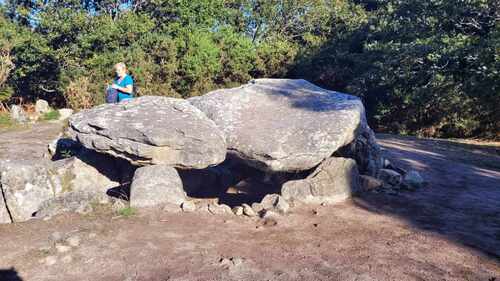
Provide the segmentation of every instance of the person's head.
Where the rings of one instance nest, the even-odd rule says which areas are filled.
[[[122,62],[118,62],[120,63],[115,64],[114,69],[118,77],[122,77],[126,75],[127,73],[127,69],[126,65]]]

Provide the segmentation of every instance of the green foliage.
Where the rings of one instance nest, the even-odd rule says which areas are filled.
[[[42,119],[46,121],[55,120],[57,120],[60,116],[59,111],[55,110],[52,110],[43,114]]]
[[[202,94],[212,89],[237,85],[259,77],[281,77],[304,78],[328,88],[351,93],[361,97],[365,103],[370,124],[379,130],[409,134],[449,137],[500,137],[500,60],[500,0],[428,0],[424,1],[402,0],[185,0],[119,0],[89,0],[37,1],[11,0],[0,6],[0,103],[20,97],[27,101],[45,98],[55,105],[63,105],[78,109],[91,107],[104,102],[104,89],[114,76],[112,66],[121,60],[126,63],[136,83],[135,95],[160,95],[174,97],[188,97]]]
[[[10,127],[14,125],[14,121],[11,118],[9,112],[6,112],[0,111],[0,129],[2,128],[6,128]]]
[[[125,207],[123,208],[122,208],[117,211],[118,215],[125,217],[130,217],[136,214],[137,212],[137,210],[135,208],[131,207]]]

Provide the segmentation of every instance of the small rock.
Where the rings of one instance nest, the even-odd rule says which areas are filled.
[[[10,109],[10,115],[12,120],[19,123],[24,123],[28,121],[28,119],[26,114],[22,107],[17,105],[12,105]]]
[[[220,215],[225,214],[233,212],[232,211],[230,207],[224,204],[219,205],[219,204],[214,203],[210,203],[208,206],[208,211],[213,214],[216,215]]]
[[[229,267],[233,264],[232,263],[228,258],[222,258],[219,260],[219,264],[224,267]]]
[[[72,236],[66,239],[66,243],[72,247],[78,247],[80,244],[80,237],[75,235],[76,236]]]
[[[56,250],[60,253],[65,253],[70,251],[71,249],[71,247],[64,245],[60,244],[56,244]]]
[[[255,202],[257,203],[253,203],[251,206],[254,212],[257,214],[263,211],[264,209],[262,205],[262,204]]]
[[[278,200],[279,195],[277,194],[268,194],[262,199],[261,204],[263,209],[268,210],[273,209]]]
[[[47,266],[51,266],[57,263],[57,258],[54,256],[49,256],[45,257],[43,261]]]
[[[372,190],[377,189],[383,186],[383,182],[380,180],[370,176],[366,175],[360,175],[360,184],[363,190],[369,191]]]
[[[64,263],[71,263],[72,261],[73,260],[71,255],[67,255],[65,256],[60,260]]]
[[[97,235],[96,233],[89,233],[88,238],[91,239],[95,238]]]
[[[417,171],[411,170],[404,176],[403,181],[403,183],[407,186],[414,188],[421,188],[424,184],[424,180],[420,174]]]
[[[281,196],[277,194],[268,194],[263,198],[261,202],[263,209],[267,210],[271,210],[274,209],[280,213],[283,214],[287,213],[290,207],[290,206],[286,200]]]
[[[234,257],[230,259],[232,263],[234,266],[238,266],[242,264],[243,263],[243,259],[239,257]]]
[[[58,109],[59,115],[58,121],[59,119],[60,121],[68,119],[73,113],[73,110],[68,108]]]
[[[277,201],[275,207],[277,211],[283,214],[288,213],[290,206],[286,200],[283,197],[279,196]]]
[[[182,211],[187,212],[194,212],[196,210],[196,206],[194,202],[192,201],[184,201],[181,205]]]
[[[233,213],[238,216],[239,216],[243,215],[244,211],[244,208],[241,206],[237,206],[233,208]]]
[[[395,186],[396,186],[402,183],[402,178],[401,174],[393,170],[389,169],[380,169],[379,174],[379,179],[390,185]]]
[[[39,114],[43,114],[48,112],[51,110],[49,106],[48,102],[42,99],[40,99],[36,101],[35,108],[35,112]]]
[[[243,204],[242,206],[243,210],[243,214],[250,217],[255,217],[257,214],[252,207],[251,207],[247,204]]]

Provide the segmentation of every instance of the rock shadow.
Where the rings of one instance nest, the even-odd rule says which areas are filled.
[[[500,262],[500,204],[500,168],[492,168],[500,164],[500,158],[491,156],[483,158],[494,162],[482,165],[476,158],[478,151],[456,151],[434,145],[429,147],[431,140],[385,135],[379,137],[379,141],[384,149],[383,153],[397,165],[408,170],[418,170],[430,184],[413,192],[407,191],[392,195],[380,193],[362,193],[355,200],[356,205],[371,212],[400,218],[416,229],[437,234],[447,240],[477,252]],[[471,158],[465,161],[467,155]]]
[[[219,165],[200,170],[178,170],[186,192],[189,197],[199,199],[216,199],[219,204],[225,204],[231,207],[240,206],[245,203],[251,205],[252,203],[259,202],[268,194],[281,193],[281,187],[283,183],[289,180],[305,178],[309,172],[299,173],[266,173],[252,167],[245,165],[229,154],[225,162]]]

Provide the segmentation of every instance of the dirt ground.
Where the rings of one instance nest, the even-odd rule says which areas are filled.
[[[275,224],[264,224],[260,219],[234,216],[214,216],[207,213],[169,213],[158,210],[140,210],[138,214],[127,216],[118,216],[104,209],[90,215],[63,214],[48,221],[36,221],[0,226],[0,280],[128,280],[359,280],[480,280],[489,281],[500,280],[500,158],[497,147],[386,135],[378,135],[386,153],[397,165],[418,170],[428,182],[428,186],[413,192],[406,191],[393,195],[382,193],[365,193],[350,201],[332,206],[298,206],[288,215],[280,217]],[[57,250],[53,245],[56,232],[64,236],[81,238],[78,246]],[[0,139],[0,152],[4,141],[23,133],[19,132],[7,137],[5,132]]]

